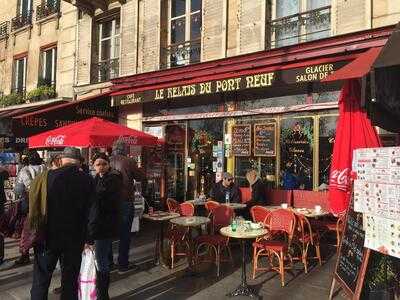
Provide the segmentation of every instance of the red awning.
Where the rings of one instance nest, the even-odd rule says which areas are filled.
[[[122,139],[129,145],[152,146],[158,143],[157,137],[151,135],[140,131],[129,128],[125,126],[94,117],[90,119],[82,121],[29,137],[29,148],[68,147],[66,146],[87,147],[108,147],[112,145],[115,140]]]
[[[377,48],[372,48],[365,52],[361,54],[353,61],[336,71],[332,74],[323,79],[322,82],[342,80],[360,78],[366,75],[370,71],[371,67],[381,51],[382,47],[375,47]]]

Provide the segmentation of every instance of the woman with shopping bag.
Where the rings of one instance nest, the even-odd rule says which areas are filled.
[[[110,264],[109,251],[112,245],[112,240],[118,236],[119,229],[120,211],[121,209],[119,199],[121,199],[119,194],[122,186],[122,177],[119,172],[111,169],[108,156],[104,153],[96,153],[92,160],[96,172],[95,183],[96,196],[90,212],[88,230],[88,248],[94,250],[97,265],[96,282],[97,300],[109,300],[108,290],[110,279]]]

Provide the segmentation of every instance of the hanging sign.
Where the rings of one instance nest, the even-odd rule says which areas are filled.
[[[231,152],[233,156],[251,156],[251,125],[234,125],[232,128],[232,141]]]
[[[276,123],[266,123],[262,124],[254,124],[254,156],[270,156],[272,157],[276,155]]]

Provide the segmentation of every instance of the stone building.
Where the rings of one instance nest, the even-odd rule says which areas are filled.
[[[54,86],[58,97],[72,98],[73,94],[72,88],[75,76],[75,37],[77,17],[77,8],[66,2],[59,0],[12,0],[2,1],[0,12],[0,92],[5,94],[14,93],[26,93],[35,89],[41,85]]]

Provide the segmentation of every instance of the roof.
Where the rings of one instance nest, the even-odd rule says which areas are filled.
[[[2,108],[0,108],[0,118],[13,117],[22,114],[34,111],[41,109],[50,107],[58,105],[61,103],[65,103],[68,102],[69,98],[55,98],[57,99],[53,99],[41,101],[30,103],[15,105],[9,106]]]

